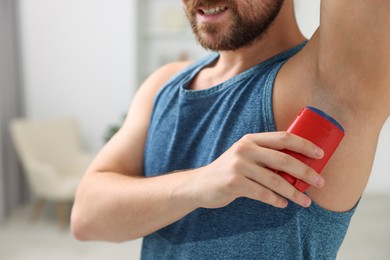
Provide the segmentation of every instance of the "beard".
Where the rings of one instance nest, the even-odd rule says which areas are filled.
[[[206,49],[214,51],[230,51],[238,49],[242,47],[248,46],[256,40],[260,39],[266,34],[267,30],[272,24],[283,6],[284,0],[255,0],[251,1],[245,0],[227,0],[223,1],[217,0],[188,0],[186,4],[186,14],[196,38],[200,45]],[[217,23],[203,24],[198,23],[197,16],[199,6],[208,7],[216,6],[218,4],[221,6],[227,6],[232,16],[228,24]]]

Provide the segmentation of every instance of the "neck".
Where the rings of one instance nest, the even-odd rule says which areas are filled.
[[[264,36],[254,42],[248,46],[232,51],[224,51],[220,53],[220,57],[213,67],[214,72],[221,77],[221,81],[225,80],[246,70],[253,66],[262,62],[273,56],[278,54],[303,42],[305,38],[300,31],[296,21],[293,4],[293,0],[286,0],[279,14],[272,25],[268,29]]]

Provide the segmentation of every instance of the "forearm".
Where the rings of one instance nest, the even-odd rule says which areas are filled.
[[[264,133],[244,136],[221,156],[211,163],[198,169],[172,173],[152,178],[132,177],[110,172],[101,172],[97,171],[89,172],[80,184],[72,214],[72,232],[77,239],[84,240],[126,241],[150,234],[180,219],[197,208],[220,208],[226,206],[239,197],[245,197],[263,202],[278,207],[283,208],[287,206],[286,198],[305,207],[309,206],[311,202],[310,198],[296,189],[279,175],[271,171],[267,167],[285,172],[318,188],[323,186],[324,182],[323,178],[302,162],[280,151],[285,149],[303,154],[312,158],[322,158],[323,154],[318,147],[304,139],[287,133]]]
[[[75,237],[81,240],[100,240],[117,242],[130,240],[144,236],[170,224],[176,221],[192,211],[197,207],[196,203],[192,196],[191,185],[191,181],[195,171],[187,171],[174,173],[152,178],[132,177],[110,172],[98,172],[90,173],[82,182],[78,191],[72,213],[72,231]]]

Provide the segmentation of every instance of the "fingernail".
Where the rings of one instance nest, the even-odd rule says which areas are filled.
[[[287,200],[283,200],[281,203],[281,208],[285,208],[289,205],[288,204]]]
[[[304,207],[310,207],[311,203],[311,199],[307,198],[305,198],[303,202]]]
[[[316,186],[321,187],[324,185],[324,180],[319,174],[316,178],[316,182],[315,180]]]
[[[315,148],[314,153],[315,151],[315,155],[319,158],[322,158],[324,155],[324,151],[323,150],[319,148]]]

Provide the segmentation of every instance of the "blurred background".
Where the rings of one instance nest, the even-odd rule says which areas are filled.
[[[76,241],[70,236],[68,219],[75,188],[87,165],[109,137],[120,125],[135,92],[142,81],[154,70],[165,63],[176,60],[196,59],[207,53],[196,44],[178,0],[0,0],[0,259],[139,259],[141,240],[118,244],[92,242],[82,243]],[[343,259],[390,259],[390,128],[389,121],[383,129],[370,182],[357,210],[338,258]],[[298,23],[304,33],[309,39],[319,23],[319,0],[295,0]],[[61,133],[61,140],[55,137]]]

